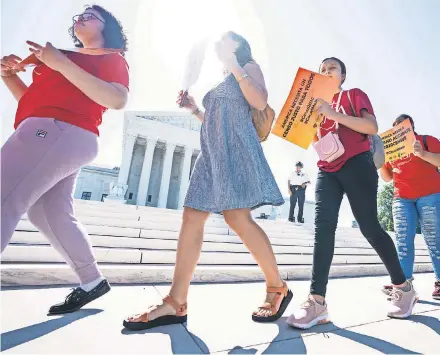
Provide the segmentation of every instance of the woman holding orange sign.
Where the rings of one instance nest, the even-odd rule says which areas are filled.
[[[319,169],[315,192],[316,199],[315,234],[312,279],[309,298],[302,306],[300,310],[289,317],[286,323],[297,328],[306,329],[323,322],[327,322],[328,315],[327,304],[325,300],[327,283],[334,252],[335,235],[340,207],[344,194],[346,194],[355,217],[363,234],[376,251],[390,274],[393,285],[393,304],[388,313],[389,317],[405,318],[409,316],[416,301],[416,294],[411,284],[407,281],[400,265],[395,246],[391,238],[380,226],[377,216],[377,198],[378,176],[370,149],[370,141],[367,135],[376,135],[378,128],[372,105],[367,95],[359,89],[344,91],[341,87],[346,77],[346,66],[340,59],[332,57],[324,60],[320,67],[320,73],[338,80],[339,88],[330,104],[320,99],[316,109],[324,118],[318,130],[314,145],[320,157],[318,164]]]
[[[412,280],[415,254],[414,241],[416,233],[417,222],[420,222],[421,229],[431,258],[433,268],[436,278],[432,295],[433,299],[440,299],[440,173],[438,169],[440,165],[440,142],[437,138],[427,135],[419,135],[414,132],[416,138],[413,148],[413,153],[409,157],[386,163],[380,170],[381,177],[387,182],[394,181],[393,218],[400,262],[407,278]],[[393,121],[393,128],[407,119],[414,130],[414,120],[408,115],[402,114]],[[382,292],[391,295],[392,285],[385,285]]]
[[[70,51],[60,51],[48,43],[44,46],[28,41],[29,49],[35,56],[39,63],[33,71],[32,82],[28,87],[16,74],[25,70],[20,64],[21,58],[14,55],[3,57],[1,61],[1,78],[18,102],[14,126],[16,130],[1,149],[1,252],[6,248],[21,217],[27,212],[28,218],[49,240],[51,244],[63,257],[79,278],[82,284],[66,297],[65,301],[50,308],[49,314],[60,314],[72,312],[108,292],[110,287],[98,268],[86,231],[73,214],[73,190],[75,180],[80,168],[94,160],[98,151],[98,127],[102,121],[102,115],[108,108],[122,109],[127,102],[129,77],[127,63],[121,54],[87,55]],[[93,6],[73,18],[74,23],[69,31],[76,46],[89,49],[106,48],[119,49],[121,53],[126,50],[126,39],[121,24],[113,15],[101,7]]]

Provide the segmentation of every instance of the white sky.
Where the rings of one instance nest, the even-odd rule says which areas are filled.
[[[439,115],[435,107],[439,93],[440,72],[437,63],[440,53],[438,42],[440,10],[440,0],[355,0],[310,1],[290,0],[103,0],[98,3],[111,11],[124,25],[130,42],[127,57],[131,70],[131,94],[127,109],[177,111],[175,104],[176,94],[180,89],[186,56],[193,43],[205,36],[212,36],[225,30],[235,30],[249,40],[256,60],[261,64],[267,81],[271,106],[279,112],[286,98],[298,67],[316,70],[324,57],[337,56],[346,63],[348,72],[345,88],[359,87],[368,94],[375,109],[381,132],[385,131],[396,116],[404,112],[413,115],[418,133],[440,136]],[[26,39],[42,43],[50,41],[59,48],[67,48],[72,46],[67,30],[71,23],[71,17],[82,11],[84,4],[77,0],[1,0],[1,54],[27,55]],[[312,148],[306,151],[273,136],[264,145],[265,152],[281,190],[285,195],[288,174],[295,162],[301,159],[305,164],[305,170],[315,182],[316,171],[316,154]],[[101,131],[101,151],[95,163],[115,166],[120,164],[122,135],[123,112],[110,112],[105,115]],[[193,94],[200,104],[204,93],[222,76],[211,50]],[[4,86],[0,85],[0,114],[2,121],[2,143],[11,134],[16,104]],[[341,223],[348,223],[352,217],[344,201]],[[315,199],[312,187],[307,192],[307,199]],[[31,75],[27,74],[23,77],[28,81]]]

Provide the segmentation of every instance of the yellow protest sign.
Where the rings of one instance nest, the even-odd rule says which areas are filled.
[[[302,68],[299,68],[290,92],[283,108],[280,113],[272,130],[272,133],[307,150],[317,130],[319,122],[318,116],[314,109],[319,98],[331,103],[334,95],[337,91],[337,81],[331,78]]]
[[[408,157],[409,155],[413,153],[413,146],[415,139],[415,135],[409,120],[405,120],[391,129],[381,134],[380,135],[384,145],[385,157],[385,162],[391,162]]]

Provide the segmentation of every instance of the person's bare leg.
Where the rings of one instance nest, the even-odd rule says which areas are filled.
[[[210,213],[201,211],[185,207],[184,210],[182,224],[178,241],[177,252],[172,285],[169,294],[174,300],[180,304],[186,303],[188,291],[193,272],[200,256],[203,241],[204,225]],[[146,312],[127,319],[131,322],[142,321],[145,317],[145,313],[148,313],[148,320],[152,320],[165,315],[172,315],[176,314],[175,308],[164,302],[163,304],[150,307]]]
[[[252,219],[249,209],[235,209],[233,210],[225,211],[223,212],[226,222],[233,231],[238,235],[259,265],[265,275],[266,285],[269,287],[282,287],[283,285],[273,250],[268,237],[261,227]],[[263,316],[267,316],[271,315],[269,310],[260,310],[256,315]],[[271,293],[266,295],[266,302],[271,302],[276,295]]]

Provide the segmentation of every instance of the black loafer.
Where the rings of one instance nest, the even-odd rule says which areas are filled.
[[[111,288],[107,280],[102,280],[95,288],[88,292],[79,287],[75,288],[66,298],[64,302],[51,306],[48,315],[56,315],[69,313],[77,311],[85,305],[100,297],[110,291]]]

